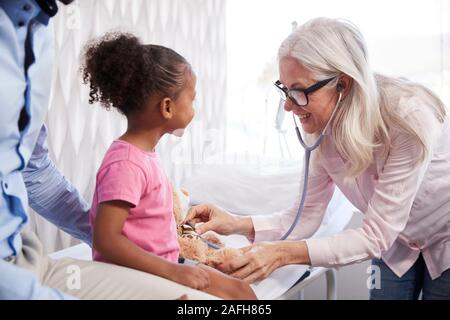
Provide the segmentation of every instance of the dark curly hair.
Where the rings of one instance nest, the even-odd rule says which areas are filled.
[[[113,106],[126,116],[143,109],[148,98],[155,93],[175,98],[184,87],[186,79],[185,72],[192,72],[190,64],[179,54],[172,49],[157,45],[142,45],[138,38],[130,34],[117,32],[111,32],[88,43],[85,48],[82,70],[83,83],[90,84],[89,103],[98,102],[107,109]]]

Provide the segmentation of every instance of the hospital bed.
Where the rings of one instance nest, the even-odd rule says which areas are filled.
[[[286,208],[293,203],[299,188],[299,178],[301,173],[298,161],[283,163],[280,167],[280,163],[272,163],[245,165],[205,165],[195,169],[191,177],[180,184],[189,191],[191,205],[208,202],[214,203],[231,212],[242,215],[261,214],[268,214]],[[288,265],[276,270],[266,279],[252,285],[256,295],[260,299],[302,299],[304,290],[308,285],[322,277],[326,277],[326,299],[337,299],[337,289],[336,273],[334,269],[322,268],[312,268],[302,265]],[[312,237],[317,237],[337,233],[346,227],[356,209],[350,204],[337,188],[320,228]],[[91,260],[91,252],[89,247],[83,243],[51,254],[54,259],[69,257],[86,260]],[[229,247],[241,247],[249,244],[245,237],[235,235],[221,238]]]

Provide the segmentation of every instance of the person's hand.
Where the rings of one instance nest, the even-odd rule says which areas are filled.
[[[237,257],[232,260],[228,261],[217,266],[219,270],[232,276],[243,280],[249,283],[265,279],[276,269],[284,265],[282,254],[277,243],[262,242],[260,243],[245,247],[240,249],[243,255]]]
[[[252,223],[250,218],[246,217],[241,217],[235,216],[212,204],[203,204],[201,205],[194,206],[189,210],[184,222],[193,225],[201,222],[205,222],[195,228],[197,233],[202,234],[211,230],[223,235],[228,235],[237,233],[242,234],[250,238],[254,232]]]
[[[203,290],[209,287],[210,283],[210,279],[208,273],[200,267],[189,265],[177,264],[175,268],[172,273],[171,280],[180,284],[199,290]]]
[[[237,257],[232,260],[228,261],[217,266],[219,270],[232,276],[251,283],[267,278],[273,271],[282,266],[290,264],[311,264],[307,245],[305,241],[285,241],[274,242],[262,242],[249,246],[240,249],[243,255]]]

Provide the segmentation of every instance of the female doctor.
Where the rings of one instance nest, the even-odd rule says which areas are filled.
[[[223,235],[242,234],[255,243],[243,250],[244,255],[220,266],[222,271],[251,282],[265,278],[277,268],[290,264],[306,264],[314,266],[333,267],[346,265],[370,259],[380,268],[381,288],[370,290],[370,299],[417,299],[422,290],[424,299],[450,299],[450,130],[444,105],[434,94],[424,87],[404,79],[391,78],[373,73],[370,68],[366,46],[360,31],[348,21],[321,18],[310,21],[293,31],[279,48],[279,80],[275,83],[285,100],[285,110],[292,112],[301,124],[307,144],[311,145],[321,138],[321,144],[312,154],[307,190],[299,222],[286,239],[281,240],[295,220],[301,200],[304,178],[300,182],[301,189],[296,203],[289,209],[269,215],[245,217],[233,215],[211,204],[204,204],[191,208],[185,220],[190,223],[205,222],[196,226],[199,233],[213,230]],[[323,238],[308,239],[319,227],[336,185],[356,207],[365,214],[362,226]]]

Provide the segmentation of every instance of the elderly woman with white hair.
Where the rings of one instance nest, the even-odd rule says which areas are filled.
[[[294,30],[282,44],[279,50],[279,67],[280,79],[276,83],[285,99],[285,110],[298,117],[307,141],[315,141],[323,130],[328,129],[320,146],[314,151],[304,206],[298,225],[286,240],[280,241],[295,218],[300,202],[300,196],[291,208],[269,215],[235,216],[209,203],[192,207],[185,221],[192,223],[205,222],[196,226],[199,233],[213,230],[223,235],[242,234],[255,243],[244,250],[246,254],[218,267],[226,272],[250,282],[263,279],[280,266],[291,264],[308,264],[313,266],[336,267],[371,259],[381,270],[381,288],[370,290],[370,299],[417,299],[421,291],[423,299],[450,299],[450,293],[450,130],[445,107],[436,95],[421,85],[402,79],[392,78],[375,74],[370,68],[365,41],[359,30],[348,21],[320,18],[310,21]],[[320,225],[336,185],[356,208],[365,214],[361,227],[344,231],[328,237],[309,239]]]

